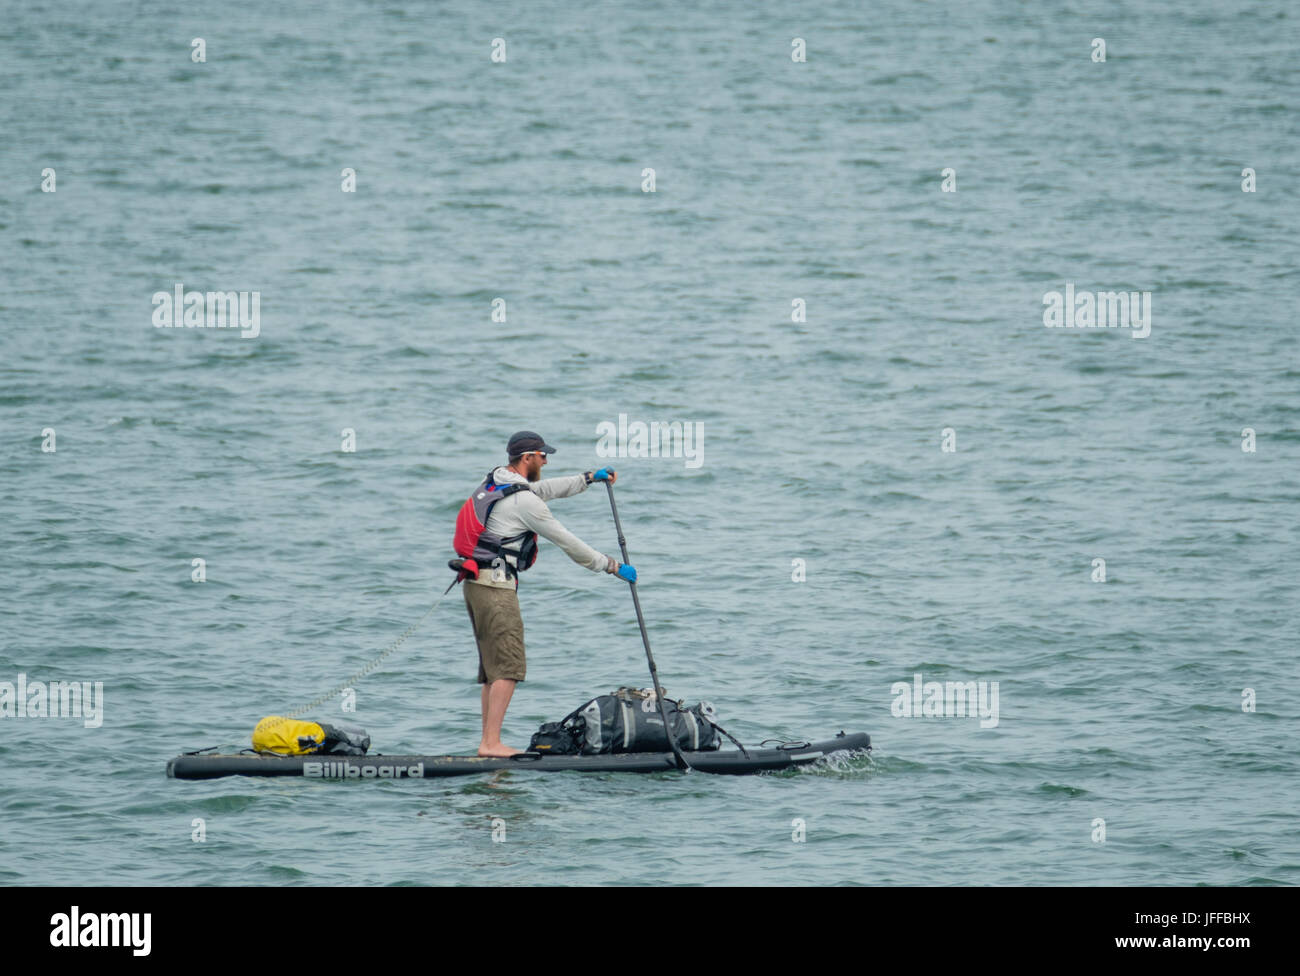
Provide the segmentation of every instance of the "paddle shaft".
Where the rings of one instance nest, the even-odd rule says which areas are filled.
[[[665,730],[666,737],[680,770],[690,769],[676,742],[676,738],[669,723],[664,702],[664,695],[660,684],[656,665],[652,654],[642,611],[639,601],[636,583],[628,581],[642,638],[652,680]],[[621,553],[623,564],[631,564],[614,497],[613,485],[610,481],[605,480]]]

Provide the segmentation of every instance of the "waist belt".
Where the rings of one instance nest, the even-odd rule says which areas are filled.
[[[448,567],[457,573],[457,579],[453,583],[465,580],[498,585],[504,585],[518,580],[518,570],[501,556],[492,561],[499,564],[498,568],[490,564],[480,565],[476,560],[458,558],[449,561]]]

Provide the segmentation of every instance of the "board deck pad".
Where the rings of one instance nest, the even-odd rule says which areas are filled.
[[[235,754],[181,755],[167,762],[167,776],[180,779],[208,779],[234,775],[295,777],[311,779],[376,779],[433,778],[507,770],[547,772],[630,772],[645,773],[677,770],[676,760],[672,752],[581,755],[576,756],[524,754],[523,758],[496,758],[451,755],[281,756],[247,752]],[[841,734],[819,742],[786,742],[775,748],[748,748],[748,756],[735,749],[682,753],[691,768],[704,773],[744,775],[810,764],[834,752],[870,751],[870,736],[864,733]]]

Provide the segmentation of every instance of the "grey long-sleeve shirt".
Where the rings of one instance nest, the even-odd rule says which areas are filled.
[[[521,475],[502,465],[495,469],[493,475],[497,484],[527,484],[531,491],[517,492],[496,503],[492,508],[485,529],[506,539],[527,531],[532,531],[557,545],[574,561],[594,572],[608,572],[611,564],[617,569],[617,561],[595,550],[569,531],[554,517],[546,503],[550,499],[570,496],[585,491],[588,487],[582,474],[544,479],[530,483]],[[515,581],[492,581],[489,568],[484,566],[477,579],[468,581],[484,585],[515,588]]]

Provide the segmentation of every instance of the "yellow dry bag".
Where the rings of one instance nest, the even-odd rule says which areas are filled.
[[[301,755],[316,752],[327,737],[325,731],[319,723],[270,715],[257,724],[252,737],[253,750],[284,755]]]

